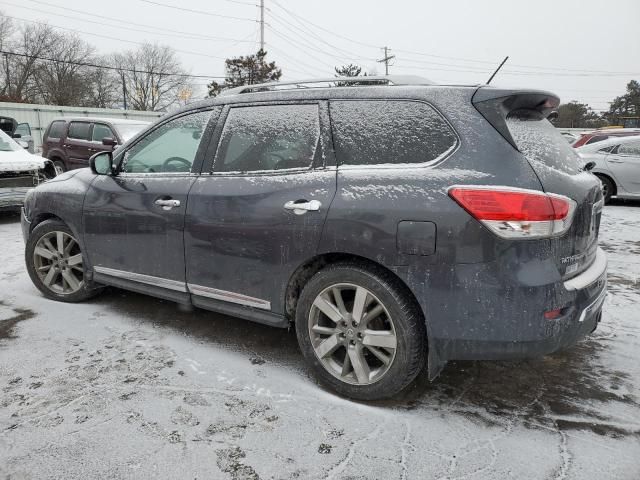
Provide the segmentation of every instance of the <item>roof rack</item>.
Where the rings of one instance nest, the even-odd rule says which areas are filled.
[[[296,81],[273,82],[241,86],[225,90],[219,95],[223,96],[266,91],[285,90],[313,88],[329,88],[351,83],[360,85],[365,84],[394,86],[423,85],[434,85],[434,82],[419,76],[397,76],[373,76],[341,77],[312,79]]]

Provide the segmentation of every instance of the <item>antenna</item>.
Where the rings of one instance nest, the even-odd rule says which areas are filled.
[[[506,56],[503,61],[502,61],[498,67],[493,73],[489,79],[486,83],[488,85],[490,84],[493,79],[507,61],[509,58],[509,56]]]

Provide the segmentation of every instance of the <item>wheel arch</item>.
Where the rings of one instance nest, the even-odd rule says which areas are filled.
[[[598,177],[603,177],[610,181],[612,185],[614,190],[611,195],[617,195],[618,189],[618,185],[616,181],[613,177],[613,176],[608,173],[597,170],[598,171],[593,171],[593,174]]]

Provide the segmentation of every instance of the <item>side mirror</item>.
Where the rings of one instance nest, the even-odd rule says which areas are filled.
[[[115,170],[113,164],[113,156],[111,152],[100,152],[90,157],[90,167],[92,172],[97,175],[115,175]]]
[[[108,137],[106,137],[102,139],[102,144],[105,146],[110,146],[114,147],[119,144],[118,143],[114,138]]]
[[[23,136],[22,135],[18,133],[14,133],[12,136],[13,139],[19,139]]]

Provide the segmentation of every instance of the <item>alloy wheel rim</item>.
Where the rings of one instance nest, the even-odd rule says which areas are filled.
[[[45,287],[56,294],[68,295],[78,292],[84,286],[84,275],[82,255],[78,242],[72,235],[61,231],[53,231],[42,236],[36,244],[33,256],[35,271]]]
[[[381,380],[388,372],[394,361],[397,348],[397,338],[394,323],[385,306],[374,294],[365,288],[354,284],[343,283],[330,286],[321,292],[314,301],[309,313],[308,326],[312,346],[317,357],[324,368],[335,377],[344,382],[355,385],[368,385]]]

